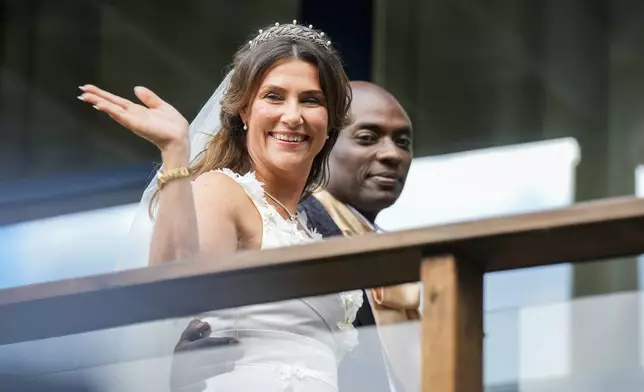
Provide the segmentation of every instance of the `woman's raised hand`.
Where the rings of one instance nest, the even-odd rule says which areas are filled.
[[[144,87],[137,87],[133,90],[143,105],[138,104],[103,90],[93,85],[86,85],[79,87],[83,92],[78,98],[83,101],[92,104],[95,109],[106,113],[116,121],[139,136],[146,139],[156,145],[162,152],[175,146],[180,146],[184,149],[189,147],[188,121],[173,107],[164,101],[150,90]]]

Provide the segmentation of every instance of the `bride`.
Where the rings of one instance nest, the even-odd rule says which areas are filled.
[[[276,24],[265,29],[238,50],[228,75],[190,126],[179,112],[148,89],[137,86],[134,91],[143,106],[91,85],[82,86],[80,99],[160,148],[163,166],[144,194],[142,203],[152,216],[144,221],[150,226],[149,265],[198,257],[216,263],[219,256],[232,251],[271,248],[309,243],[321,239],[320,235],[307,229],[305,218],[295,211],[301,199],[327,183],[327,159],[340,130],[349,123],[350,87],[339,58],[324,33],[298,24]],[[207,380],[208,391],[337,391],[337,368],[343,355],[357,344],[356,332],[351,325],[362,302],[361,291],[355,291],[212,312],[200,317],[212,326],[211,336],[238,339],[244,350],[242,358],[235,362],[233,370]]]

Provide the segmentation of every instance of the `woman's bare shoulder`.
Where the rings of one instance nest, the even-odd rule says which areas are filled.
[[[218,225],[227,222],[235,227],[239,241],[238,245],[242,248],[257,248],[261,247],[262,231],[262,224],[261,217],[248,192],[258,191],[253,188],[247,189],[248,184],[243,185],[233,178],[234,174],[215,171],[202,174],[193,181],[193,192],[198,216],[204,221],[219,221]]]
[[[201,187],[208,188],[214,187],[218,188],[224,188],[229,190],[236,189],[237,191],[244,192],[242,187],[230,176],[221,171],[209,171],[199,175],[199,176],[194,179],[193,184],[194,187],[201,188]]]
[[[193,191],[196,198],[204,198],[210,201],[230,206],[236,205],[239,206],[239,202],[244,201],[248,198],[246,193],[242,186],[229,176],[224,173],[216,171],[211,171],[199,175],[193,182]]]

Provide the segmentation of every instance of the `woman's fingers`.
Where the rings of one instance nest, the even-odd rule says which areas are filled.
[[[163,101],[160,97],[150,90],[144,87],[138,86],[133,90],[135,94],[143,104],[150,108],[159,108],[162,106],[167,105],[165,101]]]
[[[126,99],[101,89],[95,86],[87,84],[89,85],[80,86],[79,89],[85,93],[93,94],[103,99],[121,107],[121,108],[126,109],[134,103]]]
[[[101,97],[92,93],[83,93],[78,97],[81,101],[89,103],[93,105],[97,105],[98,103],[105,102],[110,103],[112,102],[108,101]],[[112,105],[117,107],[121,109],[121,110],[125,110],[125,109],[118,105],[112,104]]]
[[[135,117],[120,107],[111,103],[106,101],[102,101],[93,106],[94,108],[107,114],[121,125],[135,133],[140,134],[136,124],[135,125],[136,120]]]
[[[96,109],[107,113],[111,115],[122,115],[127,112],[124,108],[100,97],[91,93],[85,93],[78,97],[81,100],[88,103],[92,104]]]
[[[123,126],[137,133],[136,125],[136,115],[116,104],[90,93],[85,93],[78,98],[83,101],[92,104],[94,108],[107,114]]]
[[[79,97],[82,101],[87,102],[91,104],[98,110],[105,112],[109,114],[123,114],[127,112],[124,108],[109,101],[103,99],[95,95],[91,94],[84,94]]]
[[[185,118],[168,104],[148,89],[140,87],[135,88],[135,93],[144,104],[140,104],[132,102],[91,85],[86,85],[80,89],[84,91],[78,98],[82,101],[92,104],[98,110],[107,114],[118,123],[139,136],[151,142],[162,149],[168,143],[178,139],[185,140],[185,135],[188,127]]]

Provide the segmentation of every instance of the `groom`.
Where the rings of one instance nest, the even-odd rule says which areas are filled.
[[[308,223],[325,237],[340,235],[351,236],[380,230],[375,223],[377,215],[396,201],[401,194],[412,159],[412,128],[410,119],[400,104],[389,92],[374,84],[366,82],[352,82],[353,99],[351,109],[354,120],[353,124],[342,130],[329,158],[330,178],[326,190],[315,194],[301,203],[299,208],[306,212]],[[363,291],[364,304],[357,315],[354,325],[364,332],[360,334],[360,344],[353,353],[344,359],[340,368],[339,381],[340,391],[403,392],[405,383],[403,371],[390,361],[390,354],[396,351],[396,341],[381,342],[378,334],[372,326],[382,326],[419,319],[419,287],[413,283],[389,287],[374,288]],[[183,334],[175,350],[176,355],[173,361],[173,392],[198,391],[205,385],[200,377],[208,378],[226,370],[241,353],[230,347],[228,351],[230,358],[218,358],[217,363],[224,364],[204,374],[203,365],[213,360],[202,357],[180,355],[203,348],[223,345],[234,346],[234,342],[209,337],[209,325],[194,319]]]
[[[329,158],[330,178],[326,190],[317,193],[300,204],[300,208],[306,212],[310,226],[316,229],[325,237],[343,235],[348,237],[381,230],[374,222],[381,211],[395,203],[402,192],[412,159],[412,126],[409,117],[398,101],[386,90],[374,84],[366,82],[352,82],[353,99],[351,107],[354,123],[341,131]],[[418,378],[411,366],[406,366],[413,352],[407,351],[390,332],[384,335],[369,325],[379,327],[419,320],[419,286],[414,283],[388,287],[380,287],[363,291],[364,304],[359,311],[354,326],[360,327],[360,344],[353,355],[343,360],[339,373],[340,391],[382,391],[414,389],[412,378]]]

